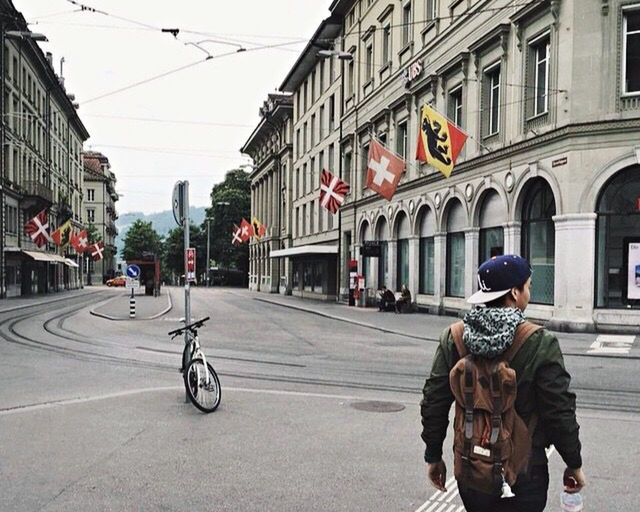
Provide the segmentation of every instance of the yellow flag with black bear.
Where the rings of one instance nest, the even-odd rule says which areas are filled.
[[[252,219],[251,224],[253,228],[253,234],[255,238],[260,239],[263,237],[266,232],[266,226],[259,221],[257,217],[253,216]]]
[[[64,248],[68,245],[70,241],[71,227],[71,220],[68,220],[61,225],[52,233],[51,237],[54,243],[59,246]]]
[[[424,105],[422,109],[418,137],[416,159],[421,162],[428,163],[437,169],[447,178],[451,175],[457,158],[467,139],[467,135],[448,119],[428,105]]]

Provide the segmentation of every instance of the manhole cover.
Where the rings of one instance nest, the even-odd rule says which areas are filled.
[[[378,412],[382,413],[393,412],[398,412],[404,410],[405,406],[399,403],[380,401],[361,401],[359,402],[354,402],[350,404],[354,409],[370,412]]]

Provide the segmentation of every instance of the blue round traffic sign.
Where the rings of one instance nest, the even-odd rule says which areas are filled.
[[[126,271],[127,276],[131,278],[137,278],[140,276],[141,270],[140,272],[140,267],[137,265],[133,264],[127,266]]]

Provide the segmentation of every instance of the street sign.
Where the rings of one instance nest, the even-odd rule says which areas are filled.
[[[186,266],[186,282],[196,282],[196,248],[187,248],[185,252]]]
[[[183,226],[185,216],[184,207],[184,181],[178,181],[174,186],[172,198],[172,205],[174,218],[178,226]]]
[[[381,257],[381,246],[379,241],[364,241],[361,250],[361,255],[364,257]]]
[[[134,264],[127,266],[126,273],[127,277],[136,279],[140,277],[141,271],[139,266]]]
[[[125,281],[125,289],[130,290],[136,290],[140,288],[140,283],[139,279],[126,276]]]

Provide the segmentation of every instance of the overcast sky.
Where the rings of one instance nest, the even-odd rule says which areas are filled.
[[[103,11],[109,15],[82,11],[69,0],[13,0],[16,7],[26,17],[32,31],[44,33],[50,42],[40,44],[42,49],[53,53],[55,71],[60,74],[60,58],[64,57],[63,73],[67,92],[74,93],[80,105],[79,114],[91,136],[84,148],[101,151],[108,156],[118,180],[117,189],[122,196],[117,206],[119,212],[141,211],[148,213],[170,209],[173,184],[180,179],[189,179],[191,205],[208,206],[211,187],[222,180],[226,171],[249,161],[240,155],[239,150],[259,121],[258,110],[268,93],[277,89],[322,19],[328,16],[330,0],[186,0],[179,2],[164,0],[87,0],[80,3]],[[184,43],[201,41],[206,39],[231,42],[249,49],[267,45],[287,44],[279,47],[236,53],[237,45],[208,42],[200,44],[213,55],[228,53],[232,55],[212,59],[156,80],[99,99],[95,98],[174,69],[204,60],[207,53]],[[178,40],[157,28],[181,28]]]

